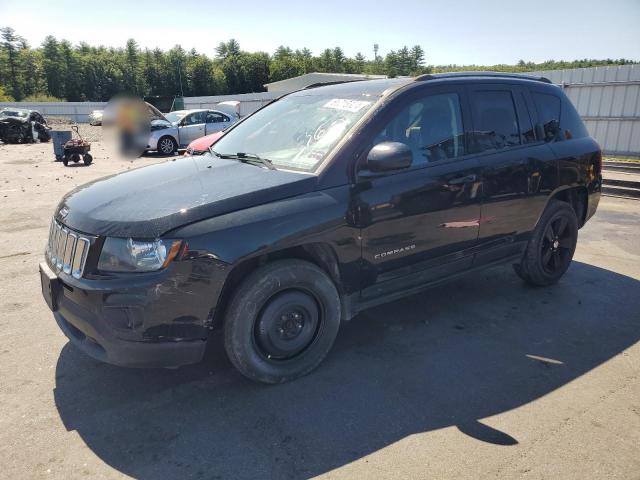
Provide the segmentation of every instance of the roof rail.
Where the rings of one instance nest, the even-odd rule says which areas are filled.
[[[552,82],[546,77],[515,73],[484,71],[467,71],[463,72],[454,72],[431,74],[424,74],[415,78],[415,81],[424,81],[441,79],[446,78],[484,77],[503,78],[518,78],[538,81],[551,84]]]

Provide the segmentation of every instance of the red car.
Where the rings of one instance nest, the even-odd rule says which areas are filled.
[[[184,154],[185,156],[192,155],[201,155],[207,153],[209,148],[220,138],[223,136],[224,132],[220,131],[199,138],[191,142],[188,146]]]

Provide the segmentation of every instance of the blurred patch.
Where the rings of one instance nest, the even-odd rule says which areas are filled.
[[[118,154],[127,158],[137,158],[146,150],[149,138],[151,121],[155,118],[154,113],[143,100],[137,97],[125,95],[120,95],[111,99],[105,108],[102,120],[105,140],[108,146]]]

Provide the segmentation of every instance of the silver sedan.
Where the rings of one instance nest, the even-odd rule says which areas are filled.
[[[195,110],[184,110],[174,111],[152,121],[149,141],[146,150],[151,151],[155,150],[164,155],[171,155],[181,148],[185,148],[194,140],[203,136],[223,130],[237,121],[238,117],[228,112],[223,112],[216,110],[199,109]]]

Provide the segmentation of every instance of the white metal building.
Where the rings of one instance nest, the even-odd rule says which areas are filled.
[[[554,83],[560,85],[575,106],[592,136],[596,139],[607,154],[625,156],[640,156],[640,65],[630,65],[598,67],[534,72],[550,79]]]

